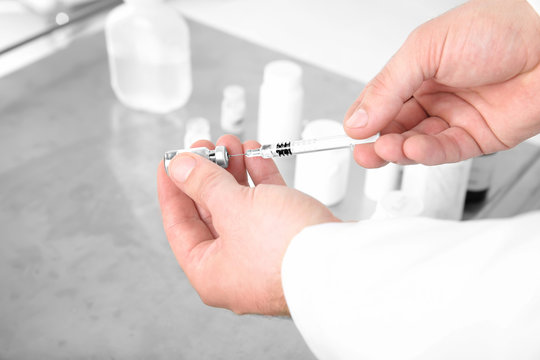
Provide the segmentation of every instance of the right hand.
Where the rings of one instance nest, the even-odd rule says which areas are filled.
[[[401,48],[383,69],[365,88],[346,115],[345,130],[352,138],[366,138],[380,131],[381,137],[373,144],[358,145],[355,150],[355,159],[361,166],[378,167],[389,161],[401,164],[421,163],[431,165],[457,161],[510,148],[540,132],[540,17],[525,0],[473,0],[422,25],[412,33]],[[356,119],[356,126],[348,119]]]

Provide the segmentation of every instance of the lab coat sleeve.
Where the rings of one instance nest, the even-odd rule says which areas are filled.
[[[490,359],[540,359],[540,212],[536,212],[511,219],[455,222],[422,218],[323,224],[306,228],[292,240],[282,263],[282,281],[286,300],[295,323],[310,348],[319,359],[389,359],[393,360]]]

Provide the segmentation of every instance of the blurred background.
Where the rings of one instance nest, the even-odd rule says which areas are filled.
[[[122,0],[0,0],[0,359],[148,358],[211,359],[315,359],[290,319],[238,315],[204,305],[175,261],[163,232],[156,192],[156,169],[165,151],[190,146],[188,131],[193,121],[203,119],[195,128],[214,142],[225,132],[219,116],[226,110],[224,91],[229,85],[242,86],[243,139],[256,138],[260,90],[266,65],[279,59],[294,62],[302,69],[303,113],[295,119],[302,126],[317,119],[328,119],[340,125],[347,108],[416,26],[463,2],[459,0],[364,1],[352,0],[175,0],[167,1],[188,21],[193,88],[189,102],[169,113],[153,113],[127,107],[112,90],[110,61],[104,29],[107,16]],[[483,200],[463,213],[463,219],[508,217],[540,208],[540,150],[536,145],[525,144],[497,155],[496,165],[491,164]],[[366,171],[347,158],[343,165],[350,166],[346,195],[330,209],[343,220],[368,219],[378,203],[364,195]],[[312,178],[323,178],[331,167],[317,163],[320,174]],[[127,80],[139,76],[144,71],[132,71]]]
[[[418,0],[407,2],[392,0],[378,2],[347,0],[316,0],[276,1],[248,0],[170,0],[173,4],[189,18],[292,56],[364,82],[368,81],[398,48],[410,31],[420,24],[463,2],[462,0]],[[50,29],[61,25],[70,20],[92,16],[99,12],[115,6],[122,1],[114,0],[0,0],[0,49],[5,49],[41,34],[49,34]],[[7,60],[3,58],[0,70],[4,72],[26,63],[67,41],[64,37],[75,36],[89,27],[100,29],[96,24],[86,24],[59,39],[52,37],[47,44],[39,44],[34,51],[25,52],[23,58],[7,65]]]

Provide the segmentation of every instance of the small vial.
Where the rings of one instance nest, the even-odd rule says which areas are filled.
[[[200,140],[207,140],[211,141],[210,122],[205,118],[199,117],[190,119],[186,124],[186,129],[184,139],[184,148],[189,149],[194,142]]]
[[[244,124],[246,108],[246,93],[243,87],[236,85],[226,86],[223,92],[223,99],[221,109],[221,126],[224,132],[240,136],[244,131]]]
[[[188,152],[196,154],[205,158],[224,168],[227,168],[229,164],[229,155],[227,149],[223,146],[216,146],[214,150],[211,150],[205,147],[201,147],[188,149],[174,150],[166,152],[164,156],[164,164],[165,170],[169,175],[168,169],[170,163],[175,156],[181,153],[186,153]]]

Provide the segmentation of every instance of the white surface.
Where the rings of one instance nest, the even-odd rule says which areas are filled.
[[[441,1],[421,0],[402,1],[398,0],[369,1],[347,0],[294,0],[174,0],[181,10],[188,16],[199,21],[321,67],[363,82],[369,81],[382,67],[416,26],[465,1],[457,0],[445,0]]]
[[[540,242],[537,229],[540,218],[540,211],[511,219],[462,222],[443,221],[423,218],[324,224],[306,228],[292,240],[283,261],[282,280],[286,300],[294,321],[310,348],[319,359],[449,360],[508,359],[532,360],[540,358]]]

